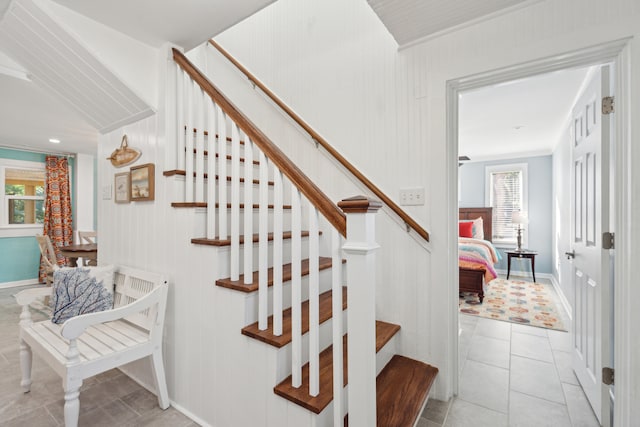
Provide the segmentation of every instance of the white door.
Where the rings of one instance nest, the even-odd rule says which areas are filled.
[[[602,366],[610,366],[610,295],[609,254],[602,246],[602,233],[609,231],[609,115],[602,115],[602,97],[609,94],[609,70],[607,65],[595,71],[573,109],[572,154],[572,200],[571,227],[572,249],[575,255],[571,268],[574,287],[574,309],[572,325],[573,343],[573,368],[598,419],[604,427],[609,424],[609,404],[608,387],[602,383]]]

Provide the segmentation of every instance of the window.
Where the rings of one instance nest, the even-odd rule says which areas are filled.
[[[22,229],[25,235],[33,235],[33,228],[41,228],[44,221],[45,177],[44,163],[0,159],[0,181],[4,187],[0,195],[0,226],[3,230],[2,237],[23,235],[14,231]]]
[[[508,165],[487,166],[486,171],[486,184],[485,195],[487,206],[491,206],[493,209],[492,239],[494,243],[511,245],[516,243],[517,228],[512,222],[512,213],[518,211],[527,212],[527,164],[512,164]]]

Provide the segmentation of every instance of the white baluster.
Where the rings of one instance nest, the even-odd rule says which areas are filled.
[[[185,159],[185,202],[194,202],[194,136],[195,92],[199,89],[194,81],[190,80],[187,86],[186,98],[187,102],[186,132],[185,141],[186,146]],[[197,132],[202,132],[202,129],[198,129]]]
[[[231,259],[230,274],[231,280],[239,280],[239,251],[240,199],[240,135],[239,130],[236,124],[231,122],[231,142],[232,146],[231,165]],[[245,242],[245,250],[252,247]],[[220,205],[220,209],[226,210],[228,207]]]
[[[268,231],[268,161],[264,153],[260,152],[259,178],[260,182],[259,187],[260,202],[259,211],[259,227],[258,231],[259,235],[259,296],[258,294],[259,302],[259,329],[263,330],[267,329],[268,323]],[[245,181],[245,185],[254,185]]]
[[[167,100],[172,101],[167,103],[166,113],[167,121],[166,125],[167,145],[165,152],[165,161],[166,169],[177,169],[177,154],[179,131],[180,126],[178,112],[179,105],[177,95],[177,88],[179,85],[179,75],[180,70],[177,64],[174,62],[167,67],[167,93],[166,91]]]
[[[200,202],[204,201],[204,144],[205,119],[205,115],[204,92],[198,87],[196,87],[194,95],[194,104],[195,110],[194,114],[195,118],[195,126],[198,130],[196,137],[196,144],[195,148],[196,152],[195,167],[196,178],[195,187],[195,202]]]
[[[319,393],[319,287],[319,239],[318,212],[316,208],[309,202],[309,274],[309,379],[309,394],[316,397]]]
[[[216,106],[217,112],[217,131],[218,137],[217,141],[218,151],[218,204],[219,202],[218,217],[219,222],[218,229],[218,238],[223,240],[228,238],[227,216],[228,217],[226,208],[227,202],[227,183],[226,179],[227,173],[227,166],[226,149],[227,145],[226,134],[226,115],[219,106]],[[210,182],[215,185],[215,177],[209,177]]]
[[[299,190],[292,184],[291,199],[292,208],[291,217],[291,265],[292,274],[291,285],[292,301],[291,305],[292,311],[292,382],[293,387],[300,387],[302,379],[302,365],[301,310],[301,203]]]
[[[253,280],[253,245],[248,242],[252,242],[253,230],[253,185],[248,183],[253,183],[253,142],[244,134],[244,156],[245,160],[244,165],[244,177],[245,181],[244,190],[244,253],[244,284],[250,284]]]
[[[341,252],[342,240],[340,234],[336,229],[332,228],[331,233],[332,280],[332,327],[333,361],[343,361],[343,336],[344,332],[343,328],[342,274],[342,257]],[[344,413],[343,408],[343,363],[333,363],[333,405],[334,425],[342,425]]]
[[[215,207],[216,199],[216,180],[215,182],[216,159],[215,155],[216,151],[216,121],[215,110],[216,108],[211,99],[207,97],[206,102],[207,107],[208,139],[207,173],[208,177],[207,184],[207,203],[208,201],[206,235],[207,239],[214,239],[216,235],[215,225],[216,223],[216,211]]]
[[[348,365],[349,385],[348,392],[349,414],[349,425],[366,426],[376,425],[376,356],[375,349],[376,343],[375,320],[375,251],[380,247],[375,241],[375,214],[382,204],[361,196],[361,198],[352,198],[339,203],[347,217],[347,237],[343,249],[347,260],[348,322]]]
[[[185,96],[186,74],[178,65],[177,76],[177,92],[176,96],[177,102],[177,121],[178,119],[177,128],[177,148],[176,159],[177,157],[176,169],[181,170],[185,170],[185,127],[186,123],[185,114]]]
[[[273,245],[273,333],[277,336],[282,336],[283,282],[283,223],[284,219],[283,212],[283,173],[274,167],[274,182]]]

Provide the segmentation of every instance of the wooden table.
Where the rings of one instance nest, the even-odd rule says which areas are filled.
[[[69,259],[69,265],[78,267],[77,262],[79,257],[95,261],[97,260],[97,254],[98,248],[96,243],[91,243],[89,244],[74,244],[66,246],[60,247],[61,254]]]
[[[510,272],[511,266],[511,259],[515,257],[516,258],[523,258],[531,260],[531,268],[534,282],[536,281],[535,276],[535,257],[538,253],[536,251],[528,250],[514,250],[512,251],[506,251],[508,258],[508,270],[507,279],[509,279]]]

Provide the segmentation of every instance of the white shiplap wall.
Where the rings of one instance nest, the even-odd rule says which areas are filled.
[[[406,186],[426,186],[426,206],[408,209],[431,233],[432,254],[424,253],[415,264],[428,265],[423,274],[407,272],[406,277],[414,281],[398,280],[394,283],[402,287],[401,293],[413,294],[417,289],[427,288],[419,303],[425,323],[415,322],[413,327],[421,339],[411,345],[421,349],[440,370],[435,396],[442,399],[452,395],[453,332],[449,320],[456,303],[444,304],[450,297],[449,286],[455,286],[450,275],[456,251],[447,235],[456,220],[449,217],[446,207],[450,195],[444,183],[448,174],[446,136],[446,81],[550,56],[629,36],[640,37],[640,3],[636,0],[589,0],[545,1],[460,30],[398,52],[394,41],[364,0],[351,2],[332,0],[324,2],[281,0],[219,36],[217,40],[388,194],[397,198],[398,190]],[[632,73],[630,104],[632,108],[631,133],[640,131],[640,115],[637,101],[640,97],[640,73]],[[639,232],[636,228],[630,237],[631,260],[640,255]],[[640,49],[635,41],[631,43],[631,63],[640,63]],[[640,357],[628,364],[635,379],[640,377]],[[632,199],[630,212],[634,223],[638,223],[639,202]],[[640,182],[637,171],[631,173],[632,193],[636,195]],[[634,380],[629,398],[640,399],[638,381]],[[640,152],[636,145],[630,152],[630,162],[639,163]],[[629,297],[640,298],[640,287],[627,289]],[[401,255],[410,258],[416,256],[416,251],[406,251]],[[631,344],[636,357],[640,351],[638,344]],[[640,321],[639,314],[632,313],[634,324]]]
[[[99,263],[132,266],[165,274],[170,282],[163,344],[167,382],[172,405],[205,426],[272,426],[297,427],[311,424],[311,413],[275,395],[272,388],[278,383],[274,375],[279,359],[275,357],[281,351],[241,335],[241,328],[256,320],[244,310],[248,299],[245,294],[214,286],[216,279],[229,276],[228,261],[217,262],[228,257],[229,250],[190,244],[191,238],[203,236],[205,217],[203,209],[173,209],[170,202],[181,200],[180,186],[184,187],[184,179],[163,177],[162,171],[174,168],[173,157],[168,147],[173,141],[164,135],[172,129],[165,123],[166,107],[161,107],[156,115],[100,136],[98,158],[98,203]],[[155,163],[155,201],[116,204],[112,198],[114,174],[128,170],[133,164],[116,170],[106,158],[120,145],[123,134],[128,134],[129,145],[142,151],[141,157],[134,165]],[[128,365],[123,369],[126,373],[150,389],[155,387],[148,360],[142,360]],[[159,97],[163,106],[165,93],[170,97],[172,91],[161,88]]]

